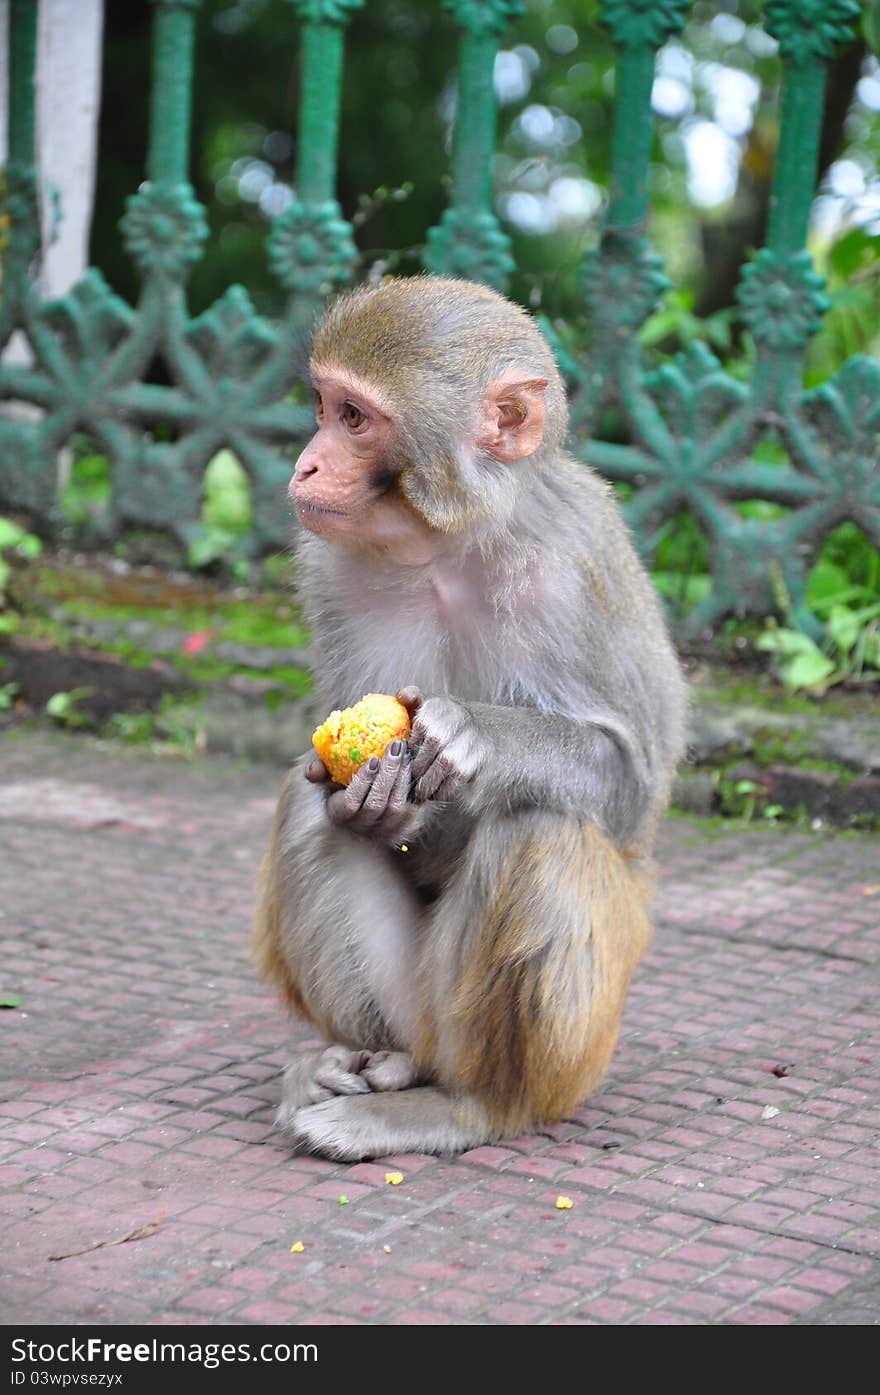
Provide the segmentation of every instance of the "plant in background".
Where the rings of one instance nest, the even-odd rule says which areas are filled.
[[[45,708],[47,715],[60,725],[69,730],[81,729],[94,724],[91,715],[81,709],[80,703],[95,692],[92,687],[81,687],[72,690],[55,693],[48,701]]]
[[[14,682],[10,682],[5,684],[0,684],[0,713],[10,710],[13,706],[19,690],[18,684]]]
[[[14,559],[33,560],[42,553],[42,544],[39,538],[24,529],[6,517],[0,517],[0,596],[4,590],[11,574]]]
[[[7,609],[6,589],[15,564],[33,560],[42,553],[42,544],[39,538],[28,532],[8,518],[0,516],[0,634],[13,632],[17,627],[18,618],[14,611]]]
[[[59,499],[62,515],[74,529],[100,532],[102,523],[107,519],[112,492],[110,463],[106,456],[92,449],[91,443],[86,436],[77,435],[72,438],[73,459],[68,476],[60,492]]]
[[[839,564],[823,558],[812,570],[807,589],[807,602],[810,609],[825,625],[825,638],[820,645],[796,625],[781,576],[777,570],[775,579],[782,609],[790,622],[783,627],[771,618],[756,642],[759,649],[775,654],[775,668],[781,682],[792,691],[802,690],[820,697],[831,686],[845,682],[852,684],[880,681],[880,557],[854,529],[842,530],[857,534],[855,539],[850,539],[850,564],[862,541],[866,565],[863,582],[854,582],[852,564],[845,572]]]
[[[247,572],[247,563],[243,557],[235,558],[236,549],[250,529],[252,518],[252,502],[250,482],[246,472],[232,451],[224,448],[214,456],[207,466],[204,477],[204,500],[200,522],[189,537],[188,564],[197,570],[224,559],[232,559],[233,571],[239,575]]]

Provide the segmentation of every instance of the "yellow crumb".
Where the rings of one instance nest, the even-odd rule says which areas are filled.
[[[404,843],[400,845],[400,853],[407,853],[409,850],[407,844]]]
[[[391,695],[369,693],[353,706],[342,710],[334,710],[312,735],[315,750],[334,781],[347,786],[359,768],[373,756],[382,756],[387,746],[396,739],[406,740],[412,734],[408,710]]]
[[[401,1184],[404,1179],[403,1175],[399,1170],[385,1173],[385,1183],[396,1186]]]
[[[292,1253],[300,1253],[304,1252],[305,1247],[303,1243],[298,1241],[291,1246],[290,1251]]]
[[[383,1251],[387,1254],[391,1254],[392,1250],[391,1246],[387,1244],[383,1246]]]
[[[562,1195],[558,1196],[555,1204],[557,1209],[563,1210],[572,1208],[573,1204],[572,1200],[565,1196]]]

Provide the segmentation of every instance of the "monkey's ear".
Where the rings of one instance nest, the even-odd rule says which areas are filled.
[[[513,379],[500,378],[489,384],[484,395],[482,424],[478,430],[476,444],[498,461],[508,464],[534,454],[543,440],[546,417],[545,391],[549,380],[545,378]]]

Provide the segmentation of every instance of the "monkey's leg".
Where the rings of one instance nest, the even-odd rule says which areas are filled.
[[[337,1096],[406,1089],[417,1081],[417,1073],[411,1056],[405,1052],[353,1050],[341,1044],[335,1044],[325,1049],[301,1054],[286,1067],[283,1078],[281,1103],[275,1117],[275,1126],[285,1132],[292,1130],[295,1113],[305,1106],[325,1101]]]
[[[270,847],[261,869],[253,949],[261,971],[277,983],[290,1006],[301,1016],[314,1023],[333,1046],[295,1058],[285,1072],[282,1103],[276,1122],[287,1129],[298,1108],[339,1095],[402,1089],[413,1084],[417,1075],[410,1055],[398,1048],[408,1045],[415,1016],[416,947],[422,906],[403,881],[393,853],[328,822],[323,791],[306,781],[299,766],[290,773],[281,792]]]
[[[497,1135],[486,1107],[474,1096],[453,1094],[435,1086],[422,1086],[391,1093],[339,1097],[300,1109],[286,1131],[298,1149],[345,1161],[403,1152],[454,1153],[485,1143]]]
[[[425,991],[424,1028],[416,1052],[416,1062],[446,1086],[421,1088],[386,1097],[361,1095],[331,1100],[302,1109],[292,1122],[291,1135],[302,1148],[343,1159],[412,1150],[443,1152],[472,1147],[571,1112],[600,1080],[613,1053],[631,972],[650,939],[646,878],[593,826],[548,813],[528,812],[477,824],[460,868],[435,907],[420,968]]]

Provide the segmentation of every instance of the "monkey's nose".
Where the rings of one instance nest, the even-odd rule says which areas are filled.
[[[301,457],[295,467],[288,489],[288,493],[292,496],[296,489],[297,485],[316,473],[318,468],[317,464],[310,460]]]

